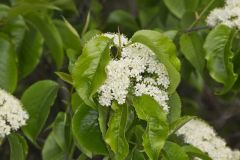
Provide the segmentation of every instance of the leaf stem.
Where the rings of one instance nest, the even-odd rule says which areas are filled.
[[[211,6],[212,6],[215,1],[216,0],[211,0],[207,5],[202,11],[200,14],[192,24],[190,25],[189,30],[193,28],[201,19],[202,17],[205,13],[205,11],[206,13]]]
[[[196,31],[203,30],[211,29],[213,27],[209,26],[199,26],[189,29],[185,29],[181,30],[181,32],[188,33]]]

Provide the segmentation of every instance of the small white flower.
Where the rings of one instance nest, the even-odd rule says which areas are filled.
[[[231,28],[235,28],[240,29],[240,1],[238,0],[227,0],[225,5],[223,8],[219,8],[215,9],[212,11],[211,12],[207,18],[206,21],[209,26],[215,26],[219,24],[223,24],[226,25]]]
[[[160,63],[153,52],[149,48],[144,45],[139,43],[135,43],[127,45],[128,43],[127,39],[123,35],[121,39],[122,46],[120,59],[115,59],[111,60],[106,68],[107,74],[107,78],[105,82],[98,91],[99,95],[99,103],[104,106],[110,106],[113,100],[116,100],[118,104],[124,104],[129,93],[137,96],[141,96],[144,94],[152,96],[159,104],[166,111],[168,111],[168,106],[167,102],[169,98],[166,90],[168,89],[170,83],[167,71],[164,65]],[[108,33],[106,34],[109,38],[114,37],[112,38],[116,39],[120,37],[116,34],[112,34]],[[114,41],[115,45],[119,45],[119,41]]]
[[[15,131],[21,127],[22,126],[26,124],[26,120],[28,119],[28,114],[23,110],[21,102],[17,99],[5,91],[1,89],[0,90],[0,138],[2,138],[10,134],[12,132],[10,131]]]
[[[176,133],[179,136],[183,136],[184,142],[192,145],[200,149],[204,152],[208,153],[209,156],[214,160],[239,160],[240,156],[238,155],[240,155],[239,151],[233,151],[228,147],[226,146],[226,142],[221,138],[216,135],[216,133],[213,128],[203,121],[198,119],[194,119],[185,124],[184,126],[179,129]]]
[[[128,39],[122,34],[107,33],[104,33],[103,36],[105,36],[111,39],[113,39],[113,43],[117,46],[123,47],[124,46],[128,43]],[[119,45],[119,41],[121,44],[122,45]]]

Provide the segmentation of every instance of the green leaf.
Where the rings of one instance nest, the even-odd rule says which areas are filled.
[[[109,108],[105,106],[98,105],[98,110],[99,116],[98,118],[100,129],[102,133],[103,137],[105,136],[107,127],[107,121],[109,120],[108,117],[110,113],[110,108]]]
[[[25,160],[27,156],[28,152],[28,147],[27,143],[23,137],[16,133],[13,133],[8,136],[8,140],[10,145],[10,151],[11,149],[10,156],[10,160]]]
[[[125,11],[121,10],[116,10],[112,12],[111,12],[108,18],[107,23],[112,26],[111,27],[115,32],[119,26],[120,28],[120,30],[124,32],[128,32],[126,31],[133,32],[139,29],[138,25],[135,20],[133,16],[129,13]]]
[[[190,116],[184,116],[176,120],[170,124],[170,130],[169,135],[175,132],[176,131],[189,121],[193,119],[194,118],[196,117]]]
[[[42,56],[43,46],[43,39],[41,35],[33,28],[30,25],[29,28],[27,32],[25,33],[24,38],[21,44],[18,55],[19,65],[19,74],[20,78],[24,78],[34,70],[38,64],[40,60],[41,54]]]
[[[63,72],[55,72],[58,76],[59,78],[68,83],[72,85],[73,83],[73,81],[71,75]]]
[[[186,58],[194,67],[198,72],[202,74],[205,66],[204,52],[203,47],[203,41],[200,35],[196,33],[192,33],[188,34],[183,34],[180,39],[180,44],[181,50],[183,54]]]
[[[73,113],[75,113],[77,111],[78,107],[79,107],[85,103],[83,101],[76,92],[72,94],[71,98],[71,102]]]
[[[200,2],[200,0],[184,0],[185,4],[184,2],[186,10],[187,11],[196,11],[198,6],[199,6]]]
[[[186,10],[185,8],[185,4],[184,0],[176,0],[178,1],[174,0],[163,0],[165,4],[168,8],[176,17],[181,18],[184,14]]]
[[[94,37],[102,33],[101,32],[100,30],[91,30],[83,34],[82,39],[83,43],[86,43]]]
[[[72,72],[73,83],[78,93],[83,100],[86,104],[92,107],[96,106],[92,99],[92,97],[96,92],[99,87],[103,84],[106,78],[106,75],[105,68],[108,63],[110,59],[110,48],[109,50],[111,40],[108,38],[103,36],[99,36],[91,40],[84,46],[83,51],[81,55],[76,62]]]
[[[168,125],[166,121],[166,115],[159,104],[151,97],[146,95],[139,97],[134,97],[133,100],[133,105],[136,111],[138,118],[146,121],[147,123],[147,127],[145,132],[143,136],[143,143],[144,149],[146,153],[151,160],[158,160],[159,156],[160,153],[164,145],[166,139],[168,135]]]
[[[56,141],[53,133],[50,133],[50,134],[46,140],[43,147],[42,152],[42,156],[43,160],[65,160],[66,158],[65,159],[65,154],[63,150],[61,148],[57,143]]]
[[[139,150],[135,148],[133,148],[131,153],[129,155],[126,160],[146,160],[144,154],[144,153]]]
[[[55,61],[57,68],[60,68],[62,65],[64,57],[63,47],[63,43],[60,35],[56,27],[52,21],[50,17],[46,16],[42,16],[31,14],[26,17],[33,25],[36,28],[40,31],[46,43],[50,50],[50,54],[54,61]]]
[[[24,38],[25,33],[27,29],[27,28],[24,18],[20,16],[17,17],[8,22],[6,22],[6,24],[2,27],[4,32],[10,36],[8,37],[11,37],[12,42],[14,45],[16,49],[16,52],[19,53],[19,50],[22,44],[22,42]]]
[[[59,10],[59,8],[45,1],[46,2],[43,1],[39,2],[20,2],[15,5],[12,7],[11,8],[8,14],[8,19],[10,20],[20,15],[24,15],[33,13],[33,12],[37,13],[37,11],[44,11],[49,9],[52,10]]]
[[[63,112],[59,112],[54,122],[52,130],[52,133],[55,140],[58,145],[59,146],[60,146],[62,150],[66,150],[67,149],[65,137],[65,114]]]
[[[223,94],[229,91],[237,80],[238,75],[234,73],[234,71],[232,61],[233,53],[231,50],[231,46],[232,42],[235,32],[231,29],[228,27],[223,25],[219,25],[213,29],[208,35],[204,44],[204,48],[206,51],[207,68],[208,68],[210,76],[216,81],[224,85],[223,89],[222,89],[216,93],[221,94]]]
[[[44,145],[42,153],[43,157],[44,160],[50,159],[63,160],[67,159],[71,154],[73,148],[72,147],[72,143],[73,143],[71,134],[70,133],[71,130],[67,123],[71,122],[67,120],[67,115],[62,112],[59,112],[53,124],[52,132],[49,135]]]
[[[163,151],[164,149],[165,158],[166,156],[167,160],[189,160],[188,156],[182,147],[177,144],[169,141],[167,141],[164,146]]]
[[[105,143],[104,143],[98,122],[98,114],[96,111],[85,105],[80,106],[74,115],[72,122],[72,132],[78,147],[79,147],[81,151],[89,157],[91,158],[94,155],[106,155],[108,154]]]
[[[68,21],[64,19],[63,21],[57,20],[54,21],[54,23],[58,29],[59,32],[62,38],[63,43],[66,49],[68,49],[70,48],[76,51],[79,56],[81,51],[82,46],[81,45],[82,43],[78,34],[76,30],[71,25]]]
[[[2,88],[12,93],[15,89],[17,84],[17,61],[16,54],[14,48],[14,47],[7,36],[4,34],[0,33],[0,78],[0,88]]]
[[[170,108],[169,109],[168,117],[167,117],[169,122],[171,123],[172,122],[176,120],[181,117],[181,100],[178,94],[177,93],[176,91],[175,93],[170,96],[169,99],[168,103]]]
[[[129,146],[125,135],[126,134],[126,130],[128,115],[128,109],[127,105],[124,105],[120,106],[116,103],[112,103],[112,108],[115,108],[113,113],[108,123],[108,129],[105,136],[105,141],[111,148],[111,150],[115,153],[114,155],[114,159],[118,160],[122,160],[126,158],[128,154],[129,150]]]
[[[44,126],[49,114],[51,106],[53,105],[58,91],[58,84],[52,81],[48,80],[42,80],[44,81],[39,81],[30,86],[24,93],[21,99],[22,102],[24,107],[28,113],[30,117],[28,121],[27,120],[27,125],[22,128],[23,131],[26,136],[35,144],[36,139],[39,134]]]
[[[188,154],[194,157],[198,157],[202,159],[203,160],[212,160],[208,155],[208,154],[203,152],[197,148],[191,145],[186,145],[181,148]]]
[[[168,90],[170,94],[174,92],[180,81],[180,75],[178,71],[180,68],[180,62],[176,55],[176,48],[172,41],[165,35],[156,31],[146,30],[139,30],[141,31],[137,31],[132,37],[131,40],[134,42],[138,42],[143,44],[147,46],[155,53],[158,58],[160,62],[164,64],[168,72],[170,81],[170,85]]]

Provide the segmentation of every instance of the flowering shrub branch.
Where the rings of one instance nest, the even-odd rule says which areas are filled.
[[[45,1],[17,0],[6,3],[11,5],[0,4],[0,159],[23,160],[27,159],[60,160],[85,160],[89,159],[120,160],[199,160],[240,160],[240,152],[237,148],[232,146],[212,127],[195,112],[191,104],[202,104],[201,98],[204,88],[209,88],[221,101],[228,102],[234,99],[238,99],[239,91],[239,54],[240,4],[239,0],[211,1],[200,0],[192,1],[184,0],[180,1],[170,0],[156,1],[138,1],[136,17],[125,11],[119,9],[109,13],[107,21],[101,20],[101,3],[97,0],[83,2],[81,8],[71,0],[57,0]],[[85,2],[88,8],[85,15],[76,15],[79,7],[84,12]],[[74,21],[79,17],[86,17],[85,23]],[[104,33],[100,31],[114,31],[119,33],[110,32]]]

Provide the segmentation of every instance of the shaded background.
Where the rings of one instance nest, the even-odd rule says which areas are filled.
[[[170,30],[173,36],[173,40],[178,48],[179,34],[182,32],[195,32],[195,29],[189,30],[189,26],[195,21],[197,16],[209,2],[209,0],[186,0],[186,3],[196,3],[184,11],[182,16],[180,17],[170,11],[163,1],[159,0],[75,0],[76,9],[75,11],[69,10],[54,13],[53,18],[60,19],[64,16],[77,30],[81,34],[83,35],[83,40],[86,35],[81,33],[86,32],[90,35],[102,32],[118,32],[118,27],[120,32],[130,36],[136,31],[140,29],[152,29],[164,32]],[[178,56],[182,63],[181,73],[182,75],[182,81],[178,89],[178,91],[182,99],[182,114],[193,115],[197,115],[204,119],[216,129],[219,135],[225,139],[228,145],[232,148],[240,149],[240,110],[239,87],[237,82],[232,91],[222,97],[215,94],[216,88],[219,87],[209,76],[206,70],[203,76],[196,72],[189,62],[185,58],[181,52],[177,52]],[[56,80],[62,83],[54,74],[55,68],[47,56],[43,56],[40,63],[33,73],[20,81],[16,94],[17,97],[22,94],[22,89],[39,80],[44,79],[51,79]],[[57,112],[64,111],[63,101],[69,98],[64,94],[64,90],[61,89],[54,107],[53,107],[46,126],[52,122],[56,116]],[[206,12],[206,15],[195,25],[196,31],[204,37],[208,32],[208,30],[203,29],[206,25],[203,20],[207,16],[208,12]],[[33,146],[29,143],[30,154],[28,159],[33,160],[37,160],[42,156],[38,149]],[[9,153],[8,144],[6,141],[0,148],[0,160],[5,159]],[[39,142],[41,145],[48,134],[47,130],[40,135]],[[223,5],[223,1],[216,1],[209,9],[209,11],[213,8]],[[4,3],[10,6],[10,2],[6,0],[1,0],[0,3]],[[62,69],[62,71],[67,71],[67,61],[66,64]],[[178,2],[176,2],[176,7],[178,6]]]

